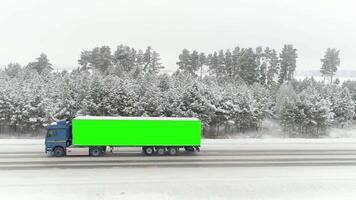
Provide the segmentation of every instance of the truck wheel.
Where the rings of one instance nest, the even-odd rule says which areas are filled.
[[[89,150],[90,157],[91,156],[97,157],[102,155],[102,148],[98,147],[91,147]]]
[[[178,148],[174,147],[169,147],[168,150],[168,154],[172,156],[173,156],[178,154]]]
[[[156,150],[157,155],[161,155],[160,156],[165,154],[166,152],[165,148],[163,147],[158,147]]]
[[[63,147],[55,147],[53,151],[53,155],[56,157],[61,157],[65,156],[65,152]]]
[[[145,154],[146,155],[150,156],[151,155],[155,152],[154,151],[153,147],[143,147],[143,151]]]

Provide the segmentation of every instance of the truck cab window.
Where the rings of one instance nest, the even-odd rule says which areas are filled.
[[[56,130],[48,130],[47,137],[52,137],[56,135],[56,133],[57,135]]]

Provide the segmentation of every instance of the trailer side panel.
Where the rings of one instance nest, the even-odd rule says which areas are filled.
[[[99,145],[108,146],[200,146],[200,120],[192,118],[188,119],[177,119],[169,118],[168,120],[151,118],[147,119],[134,118],[130,119],[121,118],[106,118],[102,119],[96,118],[91,119],[79,118],[74,118],[72,122],[72,131],[73,143],[74,145],[91,146],[101,146]]]

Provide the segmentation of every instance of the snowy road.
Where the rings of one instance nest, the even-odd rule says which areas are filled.
[[[48,157],[43,153],[43,140],[0,140],[0,199],[61,199],[65,197],[71,199],[155,199],[159,198],[168,199],[312,199],[356,199],[356,139],[266,139],[262,140],[246,139],[239,140],[202,140],[202,152],[194,154],[182,153],[178,156],[155,156],[151,157],[143,156],[138,148],[117,149],[115,154],[111,154],[101,157],[76,156],[60,158]]]

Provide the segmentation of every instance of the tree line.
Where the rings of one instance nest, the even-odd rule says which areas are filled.
[[[356,81],[347,81],[341,84],[332,80],[340,62],[338,50],[328,49],[321,61],[321,73],[331,81],[317,81],[311,77],[296,81],[293,76],[296,68],[297,50],[293,45],[285,45],[279,53],[275,50],[267,47],[247,48],[236,47],[232,50],[223,50],[207,53],[184,49],[178,56],[177,62],[178,68],[173,74],[160,73],[164,66],[160,63],[160,54],[150,47],[140,51],[126,45],[118,45],[114,52],[107,45],[83,51],[78,60],[79,67],[71,71],[55,71],[47,56],[43,53],[34,61],[25,66],[15,63],[9,64],[0,74],[0,126],[9,126],[13,130],[18,132],[31,130],[36,131],[54,120],[77,115],[118,116],[155,116],[178,117],[196,117],[201,118],[204,136],[222,136],[227,133],[242,133],[248,130],[262,130],[264,121],[268,118],[279,122],[285,133],[290,136],[303,136],[317,137],[326,134],[331,125],[342,128],[351,125],[355,113],[356,91]]]
[[[240,79],[250,85],[254,83],[271,86],[277,82],[280,84],[292,80],[296,65],[296,60],[297,56],[296,49],[291,45],[285,45],[279,55],[277,53],[274,49],[258,47],[256,49],[235,47],[233,51],[225,50],[216,51],[207,55],[200,53],[195,50],[191,52],[185,48],[179,56],[179,60],[177,64],[180,70],[196,77],[200,72],[200,79],[203,75],[203,65],[207,66],[210,75],[214,75],[218,80],[236,80]]]

